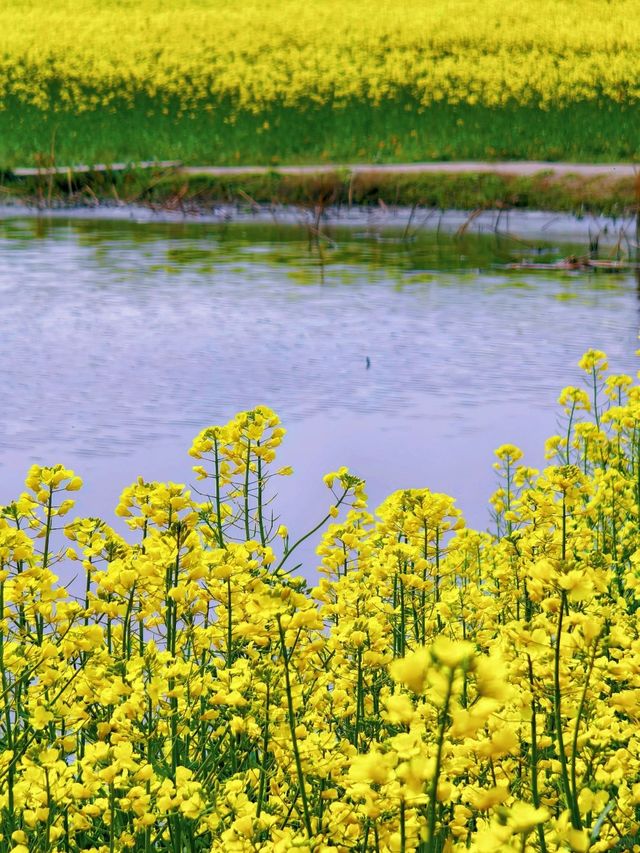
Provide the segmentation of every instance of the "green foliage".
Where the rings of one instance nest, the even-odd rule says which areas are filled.
[[[256,114],[232,109],[231,103],[220,102],[214,110],[179,116],[178,104],[168,104],[165,115],[162,103],[139,98],[134,109],[121,105],[78,114],[64,111],[49,112],[9,99],[0,114],[0,167],[31,166],[52,158],[61,165],[176,158],[190,164],[236,165],[241,164],[270,165],[301,163],[407,162],[437,160],[527,159],[612,162],[636,158],[640,152],[640,111],[623,104],[578,102],[564,109],[541,110],[532,106],[515,106],[498,109],[482,106],[435,104],[424,108],[408,96],[376,106],[359,100],[339,109],[327,104],[303,108],[275,106]]]

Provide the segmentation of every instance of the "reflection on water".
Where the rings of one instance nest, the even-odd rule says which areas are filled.
[[[543,438],[555,428],[555,399],[561,386],[577,380],[576,360],[589,345],[607,350],[616,369],[633,371],[639,305],[633,274],[506,272],[498,266],[533,250],[509,239],[468,235],[461,239],[424,232],[407,242],[400,232],[373,233],[336,230],[316,242],[301,228],[274,225],[150,224],[71,220],[11,219],[0,221],[0,356],[4,388],[0,425],[0,502],[13,497],[30,462],[62,462],[78,469],[88,481],[82,511],[108,515],[120,488],[140,473],[149,479],[190,479],[186,451],[196,431],[263,401],[277,410],[290,430],[289,448],[282,452],[300,471],[284,490],[281,505],[287,520],[302,527],[315,519],[327,502],[319,482],[322,471],[346,464],[368,479],[374,502],[395,487],[423,485],[453,493],[472,522],[486,523],[486,498],[492,486],[491,449],[507,439],[521,444],[540,463]],[[537,258],[569,253],[577,247],[543,247]]]

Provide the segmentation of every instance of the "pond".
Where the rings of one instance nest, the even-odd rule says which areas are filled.
[[[495,485],[491,451],[504,441],[521,445],[530,465],[542,464],[544,439],[557,428],[559,390],[581,380],[576,361],[589,346],[605,349],[615,370],[635,373],[640,302],[634,274],[505,271],[502,265],[529,253],[553,259],[585,247],[528,243],[494,235],[455,236],[424,231],[404,240],[401,229],[331,228],[316,241],[303,226],[256,223],[142,223],[88,219],[6,218],[0,221],[0,354],[4,401],[0,413],[0,503],[17,496],[30,463],[65,463],[86,479],[76,507],[81,514],[99,515],[118,526],[112,511],[122,488],[138,476],[193,483],[188,449],[194,435],[206,425],[225,422],[238,411],[264,402],[278,412],[289,431],[279,458],[296,470],[280,487],[279,512],[293,534],[304,532],[321,518],[330,503],[321,475],[344,464],[366,479],[373,507],[395,488],[424,486],[455,496],[469,523],[485,528],[489,522],[488,498]],[[305,573],[313,578],[315,563],[311,546],[305,555]]]

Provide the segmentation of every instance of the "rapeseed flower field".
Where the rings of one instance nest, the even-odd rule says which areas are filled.
[[[0,91],[42,108],[71,106],[79,112],[142,96],[176,99],[184,110],[213,108],[223,98],[239,108],[257,112],[272,104],[291,106],[309,102],[341,104],[356,99],[376,104],[408,92],[423,106],[439,101],[496,106],[534,104],[546,108],[602,98],[633,104],[640,94],[640,10],[634,0],[531,0],[516,4],[487,0],[479,11],[476,0],[395,0],[382,4],[367,0],[326,0],[235,3],[230,0],[182,0],[178,2],[70,0],[7,0],[0,10]]]
[[[634,0],[527,0],[518,4],[489,0],[480,6],[475,0],[392,0],[382,4],[367,0],[326,0],[235,3],[230,0],[161,0],[77,0],[7,0],[0,9],[0,153],[6,164],[55,150],[77,163],[101,156],[177,156],[202,162],[271,161],[309,157],[329,159],[431,159],[440,157],[561,156],[608,158],[634,154],[638,148],[634,107],[640,93],[640,9]]]
[[[581,359],[585,387],[567,387],[560,396],[562,430],[546,443],[548,467],[539,472],[528,467],[514,444],[497,448],[493,533],[468,530],[453,498],[424,489],[396,491],[371,515],[362,480],[344,468],[326,475],[327,507],[318,554],[321,565],[318,585],[310,589],[295,569],[299,543],[275,515],[272,502],[278,478],[292,474],[275,460],[285,433],[276,415],[264,405],[199,433],[191,448],[199,489],[139,479],[123,491],[116,513],[131,529],[126,540],[100,518],[69,518],[81,478],[61,465],[30,468],[22,495],[2,509],[0,528],[0,848],[15,853],[149,851],[381,851],[553,853],[640,850],[640,386],[629,376],[609,372],[605,354],[592,349]]]

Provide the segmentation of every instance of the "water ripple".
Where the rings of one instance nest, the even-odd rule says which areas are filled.
[[[544,432],[554,428],[554,401],[561,386],[576,381],[578,356],[589,346],[605,349],[619,370],[635,371],[633,352],[638,329],[638,294],[632,276],[508,274],[493,267],[512,256],[492,238],[469,237],[462,247],[451,238],[425,234],[409,244],[337,231],[335,250],[309,245],[306,234],[294,228],[189,226],[63,221],[0,224],[0,362],[3,366],[3,405],[0,415],[0,462],[6,482],[14,488],[14,472],[34,460],[91,460],[94,467],[121,457],[131,476],[153,467],[161,446],[183,453],[200,427],[228,419],[235,411],[263,402],[275,407],[289,425],[313,423],[313,439],[338,448],[336,435],[346,423],[381,470],[403,449],[415,460],[411,469],[430,476],[434,457],[449,458],[455,486],[462,445],[490,446],[501,439],[499,426],[520,423],[525,439],[541,443]]]

